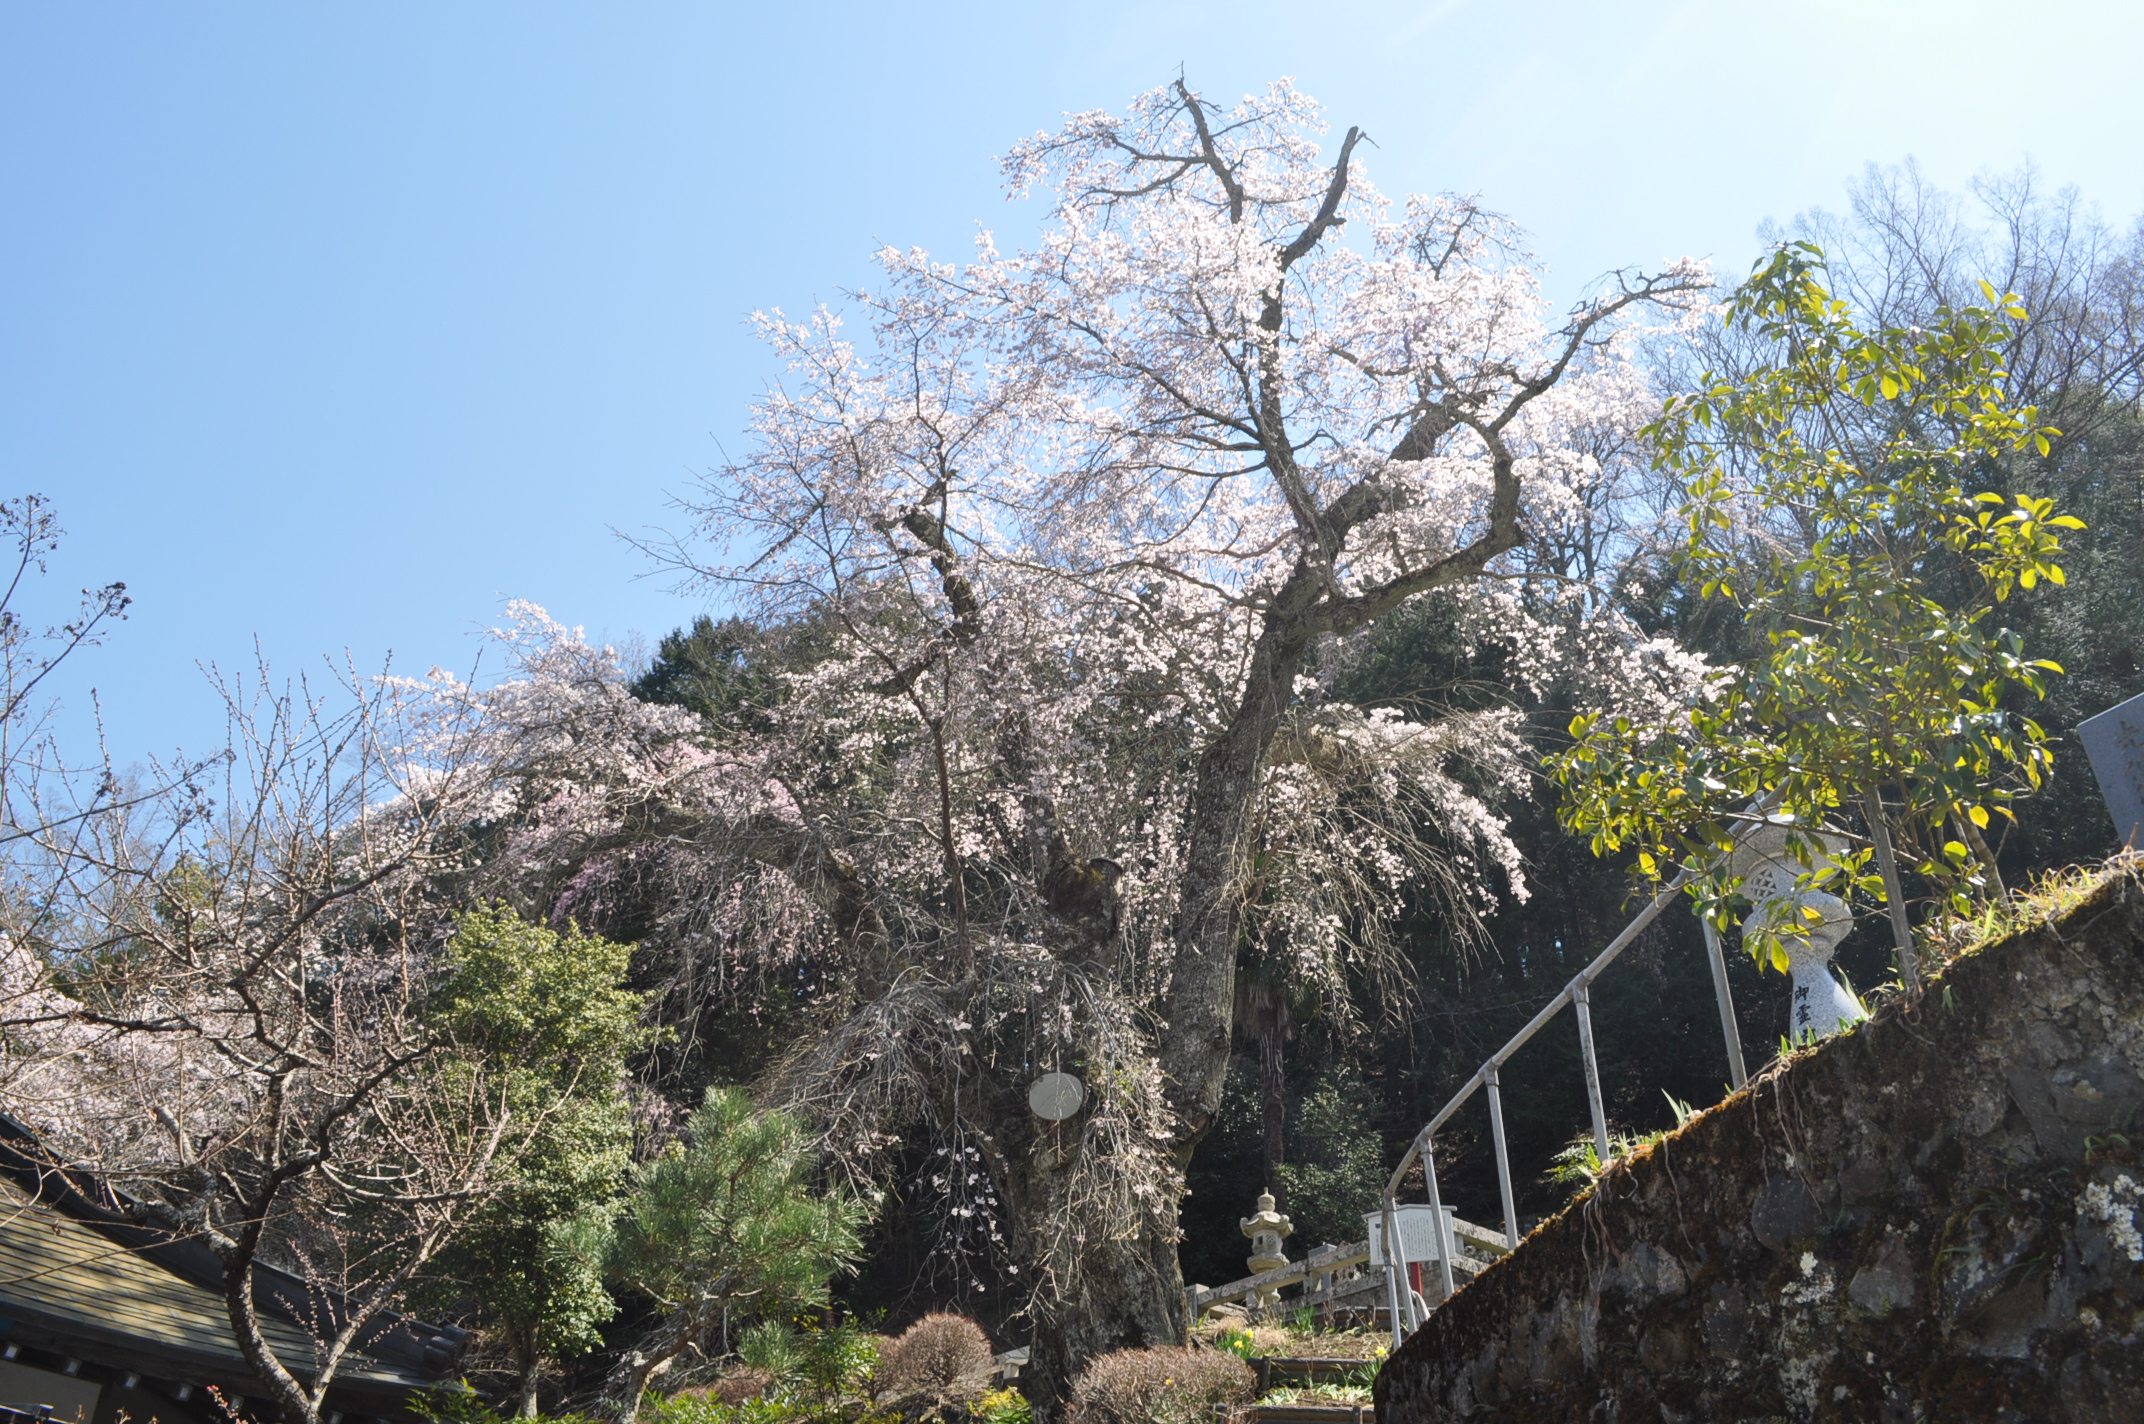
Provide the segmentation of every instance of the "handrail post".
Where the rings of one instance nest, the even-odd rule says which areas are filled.
[[[1709,916],[1700,915],[1703,934],[1718,1007],[1733,1088],[1739,1092],[1746,1084],[1747,1076],[1737,1020],[1732,1000],[1725,960],[1718,931]]]
[[[1425,1139],[1421,1156],[1432,1215],[1433,1235],[1438,1249],[1440,1281],[1444,1300],[1449,1300],[1455,1291],[1454,1276],[1451,1259],[1453,1243],[1446,1227],[1433,1158],[1433,1144]],[[1414,1312],[1414,1300],[1410,1293],[1409,1307],[1411,1316]],[[1414,1328],[1418,1328],[1420,1322],[1416,1320]]]
[[[1517,1220],[1501,1104],[1499,1066],[1547,1025],[1569,1002],[1577,1019],[1596,1153],[1605,1168],[1610,1150],[1599,1070],[1590,1017],[1590,983],[1633,943],[1699,871],[1690,864],[1659,888],[1628,924],[1574,978],[1467,1081],[1419,1133],[1390,1175],[1382,1200],[1380,1230],[1384,1233],[1386,1292],[1395,1348],[1404,1342],[1400,1295],[1405,1290],[1407,1319],[1418,1325],[1415,1293],[1404,1284],[1405,1246],[1397,1225],[1396,1197],[1416,1155],[1421,1155],[1434,1219],[1442,1284],[1447,1299],[1454,1291],[1451,1234],[1446,1228],[1431,1150],[1431,1137],[1480,1086],[1487,1089],[1497,1156],[1507,1247],[1517,1247]],[[1737,1090],[1747,1081],[1718,937],[1707,922],[1707,944],[1730,1062]],[[1775,789],[1756,798],[1738,816],[1763,818],[1781,794]],[[1737,845],[1749,834],[1745,827],[1733,833]],[[1879,851],[1888,849],[1888,842],[1880,838]]]
[[[1515,1200],[1508,1154],[1505,1125],[1501,1105],[1498,1068],[1491,1066],[1485,1072],[1485,1081],[1498,1174],[1501,1204],[1504,1215],[1507,1248],[1515,1248],[1517,1243]]]
[[[1604,1169],[1610,1159],[1610,1154],[1599,1072],[1596,1057],[1589,1008],[1589,986],[1582,978],[1572,985],[1572,996],[1579,1034],[1586,1086],[1591,1113],[1599,1165]]]
[[[1406,1332],[1402,1328],[1403,1315],[1397,1282],[1402,1280],[1395,1205],[1389,1193],[1381,1204],[1380,1230],[1383,1242],[1383,1253],[1389,1321],[1395,1353],[1404,1341]]]

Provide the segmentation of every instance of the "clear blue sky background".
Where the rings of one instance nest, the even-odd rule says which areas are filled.
[[[530,597],[601,638],[658,634],[696,612],[611,533],[665,524],[665,498],[716,461],[771,367],[742,320],[756,306],[801,308],[866,278],[880,240],[963,252],[977,219],[1017,238],[1035,218],[999,195],[992,155],[1070,109],[1113,107],[1185,70],[1207,94],[1231,97],[1284,73],[1372,136],[1381,188],[1477,191],[1530,228],[1563,296],[1606,268],[1695,252],[1738,274],[1753,258],[1758,223],[1841,200],[1860,165],[1915,156],[1946,185],[2031,158],[2121,220],[2144,208],[2144,5],[2120,3],[1613,3],[1083,3],[1078,6],[606,4],[129,5],[0,1],[0,486],[52,494],[71,534],[53,577],[64,588],[123,577],[138,597],[131,620],[64,685],[76,731],[94,682],[120,759],[217,739],[222,720],[196,665],[247,663],[255,639],[284,670],[348,649],[363,663],[467,668],[502,596]]]

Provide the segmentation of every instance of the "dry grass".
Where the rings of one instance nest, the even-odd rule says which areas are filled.
[[[1256,1380],[1250,1368],[1234,1355],[1213,1349],[1163,1349],[1117,1351],[1093,1359],[1075,1383],[1067,1424],[1210,1424],[1216,1406],[1240,1406],[1253,1400]]]
[[[2096,866],[2070,866],[2044,873],[2029,886],[2012,891],[2007,899],[1982,905],[1970,916],[1949,918],[1937,930],[1935,949],[1943,964],[2003,938],[2054,921],[2079,906],[2109,880],[2124,877],[2144,881],[2144,855],[2125,851]]]
[[[1242,1355],[1339,1359],[1376,1359],[1389,1347],[1389,1333],[1359,1328],[1342,1329],[1302,1328],[1290,1323],[1263,1322],[1245,1325],[1240,1315],[1215,1317],[1211,1313],[1191,1335],[1200,1344]]]
[[[773,1385],[773,1378],[766,1371],[748,1367],[741,1367],[726,1372],[711,1383],[694,1385],[673,1391],[670,1398],[707,1398],[732,1407],[762,1395]]]

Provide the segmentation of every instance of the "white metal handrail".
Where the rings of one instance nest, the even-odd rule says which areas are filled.
[[[1487,1059],[1416,1136],[1388,1181],[1381,1208],[1387,1300],[1395,1349],[1422,1322],[1425,1304],[1406,1282],[1405,1242],[1397,1222],[1397,1196],[1402,1178],[1420,1157],[1437,1245],[1440,1284],[1445,1300],[1456,1290],[1451,1263],[1454,1244],[1446,1226],[1432,1150],[1433,1134],[1480,1089],[1486,1089],[1507,1241],[1516,1249],[1519,1237],[1499,1085],[1499,1069],[1567,1005],[1575,1010],[1597,1156],[1603,1166],[1611,1159],[1589,1007],[1590,986],[1699,873],[1688,866],[1656,894],[1623,931],[1497,1052]],[[1747,1076],[1718,932],[1706,918],[1703,930],[1733,1085],[1739,1091]],[[1759,821],[1778,797],[1774,791],[1753,804],[1744,815]],[[1740,841],[1754,826],[1736,835]]]

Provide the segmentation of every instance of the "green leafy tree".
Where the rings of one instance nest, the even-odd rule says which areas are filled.
[[[632,949],[573,930],[561,935],[497,906],[464,915],[448,947],[449,974],[433,1010],[460,1060],[496,1064],[493,1091],[504,1095],[510,1129],[517,1137],[504,1184],[471,1218],[444,1258],[434,1291],[464,1290],[482,1300],[514,1355],[520,1417],[535,1417],[542,1360],[581,1353],[601,1342],[596,1330],[616,1309],[601,1277],[609,1229],[630,1163],[632,1124],[622,1088],[628,1056],[651,1039],[641,1023],[645,997],[622,988]]]
[[[1938,309],[1923,325],[1865,330],[1826,285],[1821,251],[1803,242],[1783,245],[1731,298],[1726,314],[1767,356],[1739,375],[1708,375],[1696,393],[1674,399],[1650,431],[1662,466],[1682,484],[1689,537],[1679,556],[1704,597],[1730,601],[1760,635],[1757,654],[1714,678],[1680,721],[1661,726],[1581,714],[1570,727],[1575,744],[1549,763],[1565,794],[1564,819],[1602,854],[1633,846],[1642,874],[1656,879],[1678,860],[1717,856],[1742,808],[1769,794],[1773,813],[1809,826],[1854,809],[1865,817],[1869,839],[1811,881],[1842,873],[1888,904],[1902,973],[1911,988],[1917,979],[1893,845],[1918,872],[1956,899],[1987,889],[1994,869],[1980,832],[2043,781],[2051,759],[2041,727],[2005,709],[2018,692],[2043,697],[2052,662],[2027,658],[2018,636],[1994,617],[2015,590],[2062,583],[2060,531],[2082,527],[2042,497],[1967,491],[2014,452],[2049,448],[2035,411],[2007,402],[2001,352],[2009,324],[2026,318],[2018,300],[1982,284],[1988,305]],[[1753,953],[1786,967],[1777,931],[1751,936]],[[1699,890],[1721,917],[1731,885],[1719,873]]]
[[[1295,1157],[1278,1168],[1279,1185],[1285,1189],[1296,1240],[1305,1251],[1325,1243],[1349,1243],[1364,1235],[1363,1215],[1381,1199],[1386,1175],[1380,1138],[1365,1124],[1369,1114],[1358,1084],[1345,1074],[1319,1083],[1297,1103],[1294,1118]]]
[[[2006,323],[2004,365],[2012,401],[2037,406],[2042,423],[2060,428],[2049,452],[2021,451],[1990,489],[2029,489],[2083,520],[2089,529],[2062,542],[2067,585],[2011,597],[2004,616],[2037,654],[2060,662],[2065,671],[2031,715],[2046,729],[2060,762],[2046,789],[2018,807],[2019,825],[1989,837],[2012,884],[2036,872],[2101,858],[2116,847],[2114,828],[2089,769],[2064,749],[2079,721],[2144,691],[2144,630],[2134,614],[2144,603],[2144,308],[2144,224],[2105,222],[2075,189],[2053,188],[2033,167],[1976,176],[1963,192],[1945,191],[1910,161],[1900,167],[1871,168],[1848,184],[1849,211],[1799,215],[1793,232],[1824,247],[1831,286],[1871,319],[1890,326],[1924,325],[1935,308],[1977,300],[1971,273],[1986,272],[2021,295],[2030,317]]]
[[[688,629],[679,628],[662,637],[648,666],[630,685],[630,692],[641,701],[681,707],[696,713],[713,727],[733,730],[760,727],[766,710],[784,699],[783,673],[800,671],[829,650],[830,629],[813,617],[760,621],[732,617],[718,621],[701,614]]]
[[[777,1112],[757,1114],[739,1089],[712,1089],[687,1125],[684,1141],[643,1169],[615,1230],[610,1262],[615,1280],[654,1299],[666,1312],[662,1321],[622,1357],[608,1384],[621,1424],[633,1424],[646,1387],[687,1346],[726,1324],[826,1301],[829,1278],[857,1261],[866,1211],[863,1203],[837,1190],[816,1190],[806,1136],[791,1117]]]

